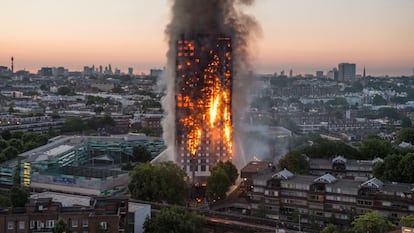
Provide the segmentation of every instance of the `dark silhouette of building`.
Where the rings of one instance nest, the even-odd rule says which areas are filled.
[[[351,81],[355,80],[356,78],[356,66],[355,64],[347,63],[340,63],[338,66],[338,78],[340,82]]]

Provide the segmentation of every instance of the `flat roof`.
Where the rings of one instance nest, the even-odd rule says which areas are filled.
[[[82,206],[88,207],[90,206],[90,202],[92,198],[87,196],[77,195],[68,194],[52,192],[41,192],[43,193],[38,193],[30,195],[30,199],[35,199],[50,198],[55,202],[60,202],[64,208],[65,207]]]

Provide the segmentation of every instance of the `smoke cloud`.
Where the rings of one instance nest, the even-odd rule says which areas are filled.
[[[163,107],[167,114],[163,121],[163,137],[168,147],[166,152],[170,160],[174,160],[175,128],[175,70],[176,42],[181,35],[212,34],[224,34],[232,37],[233,46],[233,85],[232,104],[233,124],[234,156],[233,161],[237,166],[242,166],[246,163],[241,141],[243,137],[243,133],[241,121],[245,112],[249,105],[248,100],[248,88],[252,83],[250,78],[252,69],[249,59],[249,44],[261,35],[261,30],[257,22],[253,17],[242,12],[241,6],[248,6],[253,4],[255,0],[172,0],[172,16],[171,21],[167,26],[165,32],[168,38],[169,50],[167,54],[167,65],[164,77],[163,83],[166,87],[167,93],[163,100]]]

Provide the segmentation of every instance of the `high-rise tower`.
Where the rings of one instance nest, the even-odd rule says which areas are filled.
[[[176,161],[187,173],[194,183],[204,182],[206,177],[210,175],[210,169],[215,166],[218,161],[226,161],[232,159],[233,154],[232,115],[232,84],[233,80],[232,59],[232,41],[230,37],[222,35],[201,34],[183,35],[176,41],[176,74],[175,97],[176,104],[175,111],[176,126],[175,135]]]
[[[12,55],[11,60],[11,71],[13,75],[14,73],[14,58]]]
[[[344,63],[340,63],[338,66],[338,78],[340,82],[350,81],[354,81],[356,78],[356,64]]]

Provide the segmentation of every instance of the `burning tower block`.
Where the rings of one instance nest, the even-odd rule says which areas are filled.
[[[176,161],[187,173],[194,184],[203,183],[210,174],[210,169],[215,166],[217,162],[231,160],[233,155],[232,114],[232,83],[233,79],[232,66],[232,41],[230,37],[222,35],[198,34],[193,36],[182,35],[176,42],[176,83],[175,87],[176,115]]]

